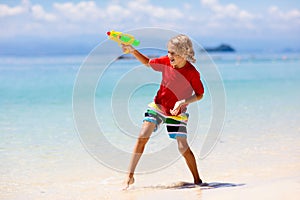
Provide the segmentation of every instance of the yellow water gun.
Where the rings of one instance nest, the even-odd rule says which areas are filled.
[[[120,45],[121,44],[137,46],[140,44],[140,41],[135,39],[134,36],[130,35],[131,34],[126,34],[121,32],[117,32],[117,31],[112,30],[108,32],[107,31],[107,35],[110,37],[108,38],[116,42]]]

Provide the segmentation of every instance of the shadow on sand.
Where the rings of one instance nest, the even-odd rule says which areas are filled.
[[[202,185],[193,184],[195,183],[185,182],[179,182],[168,185],[160,185],[154,186],[144,187],[144,189],[181,189],[198,188],[202,190],[203,189],[212,189],[230,187],[234,187],[243,186],[246,184],[227,183],[217,182],[205,183],[200,184]]]

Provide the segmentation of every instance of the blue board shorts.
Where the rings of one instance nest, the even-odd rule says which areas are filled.
[[[188,120],[188,113],[181,113],[180,115],[176,116],[168,116],[164,115],[158,105],[157,105],[153,102],[148,105],[148,109],[145,113],[144,121],[150,122],[156,124],[156,127],[154,131],[156,131],[159,125],[165,123],[166,125],[168,134],[170,138],[175,139],[178,137],[187,137],[187,128],[186,128]]]

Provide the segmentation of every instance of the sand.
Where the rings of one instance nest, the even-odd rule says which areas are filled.
[[[136,183],[126,191],[122,191],[122,185],[125,174],[104,167],[95,160],[81,147],[79,141],[77,152],[69,151],[54,160],[50,157],[45,157],[34,162],[27,161],[24,165],[16,165],[14,170],[8,170],[9,174],[2,174],[0,185],[0,199],[10,200],[23,199],[119,199],[129,200],[148,199],[187,199],[192,200],[201,199],[205,200],[218,199],[226,200],[239,199],[270,199],[274,200],[284,199],[295,200],[299,198],[300,192],[300,178],[299,145],[299,136],[291,135],[261,135],[257,137],[249,137],[247,142],[241,142],[245,140],[243,135],[224,134],[214,150],[206,159],[197,161],[202,177],[211,187],[190,186],[186,187],[178,186],[179,182],[191,182],[192,178],[187,169],[182,158],[166,169],[153,173],[136,175]],[[268,140],[262,139],[268,136]]]

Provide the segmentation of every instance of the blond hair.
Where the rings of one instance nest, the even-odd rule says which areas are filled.
[[[185,59],[190,62],[195,63],[196,61],[195,57],[194,56],[194,51],[193,47],[192,42],[188,36],[181,34],[170,39],[168,43],[168,48],[169,48],[177,54]]]

